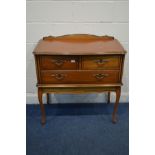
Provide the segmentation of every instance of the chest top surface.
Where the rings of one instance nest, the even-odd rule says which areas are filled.
[[[74,34],[70,35],[67,35],[55,37],[53,36],[43,37],[43,39],[41,39],[35,48],[33,52],[36,55],[95,55],[114,54],[125,54],[126,52],[125,50],[118,40],[113,37],[109,36],[100,36],[85,34]]]

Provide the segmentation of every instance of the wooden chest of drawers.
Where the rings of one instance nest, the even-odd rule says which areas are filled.
[[[112,120],[115,124],[116,120],[116,115],[121,91],[122,79],[123,67],[125,54],[125,50],[118,41],[114,37],[106,36],[99,36],[84,34],[75,34],[73,35],[68,35],[56,37],[48,36],[50,37],[44,37],[38,44],[34,50],[35,59],[36,65],[37,78],[38,82],[37,84],[38,90],[38,98],[40,103],[42,116],[41,119],[42,125],[46,122],[44,106],[42,100],[42,94],[45,93],[47,94],[47,103],[49,103],[49,93],[81,93],[108,92],[108,104],[110,101],[110,92],[112,91],[116,92],[116,101],[114,105],[114,110],[112,116]]]

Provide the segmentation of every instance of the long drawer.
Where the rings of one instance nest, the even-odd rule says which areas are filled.
[[[120,63],[120,56],[83,56],[82,59],[82,69],[87,70],[87,69],[91,70],[96,69],[94,70],[107,69],[119,69],[121,64]]]
[[[85,83],[86,84],[93,83],[91,84],[96,83],[109,84],[121,82],[119,80],[119,71],[117,70],[105,70],[107,71],[99,70],[94,71],[82,70],[78,70],[74,71],[68,70],[62,71],[64,70],[55,71],[57,70],[42,70],[41,73],[41,80],[43,84],[63,84],[61,83],[68,84],[74,83],[78,84],[81,83],[81,84]]]

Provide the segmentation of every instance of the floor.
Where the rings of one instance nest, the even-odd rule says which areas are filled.
[[[129,153],[129,103],[120,103],[118,113],[119,115],[119,120],[117,124],[112,124],[111,119],[111,115],[113,108],[114,104],[109,104],[109,105],[105,103],[101,104],[97,103],[85,104],[55,104],[45,105],[47,118],[47,122],[45,126],[40,125],[40,109],[39,105],[27,105],[27,155],[128,155]]]

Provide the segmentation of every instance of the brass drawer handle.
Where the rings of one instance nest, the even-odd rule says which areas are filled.
[[[98,60],[93,60],[99,65],[101,65],[107,62],[109,62],[109,60],[101,59],[96,59]]]
[[[62,80],[63,79],[68,75],[59,73],[58,74],[56,73],[57,74],[52,74],[51,76],[56,78],[58,80]]]
[[[106,74],[98,73],[100,74],[96,74],[92,75],[97,79],[100,80],[110,75]]]
[[[60,59],[56,59],[58,60],[51,60],[55,65],[59,66],[63,65],[65,61]]]

